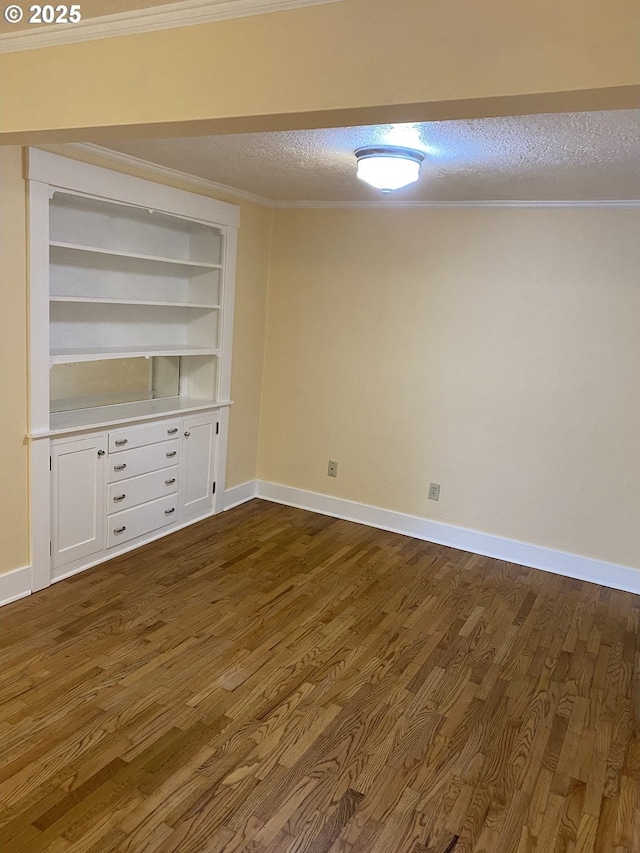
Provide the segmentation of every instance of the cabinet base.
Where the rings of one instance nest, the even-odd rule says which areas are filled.
[[[208,518],[216,514],[214,509],[209,512],[191,516],[173,524],[156,530],[151,534],[144,535],[128,541],[121,546],[117,546],[98,553],[87,559],[79,560],[51,569],[51,582],[54,583],[63,580],[123,554],[134,550],[165,537],[176,531]]]

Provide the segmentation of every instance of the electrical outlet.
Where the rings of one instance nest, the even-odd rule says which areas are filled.
[[[337,468],[338,462],[329,460],[328,464],[328,468],[327,472],[328,476],[333,477],[337,477]]]
[[[440,492],[440,484],[430,483],[428,493],[428,500],[438,501]]]

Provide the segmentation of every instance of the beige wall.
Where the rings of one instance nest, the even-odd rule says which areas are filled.
[[[640,504],[640,366],[638,211],[585,209],[539,210],[275,210],[242,201],[238,256],[228,487],[261,478],[621,564],[640,564],[637,508]],[[28,563],[28,470],[24,434],[27,428],[27,342],[24,195],[20,148],[1,150],[2,182],[2,301],[0,319],[2,354],[2,481],[12,486],[2,490],[0,573]],[[425,499],[429,480],[443,484],[439,503]],[[263,402],[261,406],[268,277],[269,304]],[[327,459],[339,460],[339,478],[326,477]]]
[[[0,325],[2,388],[0,399],[1,425],[3,440],[0,444],[0,481],[6,485],[0,491],[0,573],[29,564],[27,450],[24,437],[27,430],[27,360],[25,184],[22,178],[21,149],[16,147],[0,148],[2,171],[2,194],[0,198],[0,230],[2,267]],[[227,472],[227,487],[255,479],[264,347],[271,210],[242,200],[238,248],[231,394],[234,401],[231,414]],[[127,169],[75,151],[73,155],[86,161],[150,178],[143,170]],[[178,188],[204,192],[179,181],[172,181]],[[69,154],[68,150],[58,146],[49,146],[50,151]],[[238,203],[236,199],[216,195],[223,200]]]
[[[258,471],[260,478],[625,565],[640,565],[640,398],[640,213],[636,210],[554,209],[394,210],[277,210],[274,217],[263,405]],[[428,482],[442,484],[440,502],[427,501]],[[338,479],[327,478],[327,460],[338,460]]]
[[[18,147],[0,148],[0,436],[0,483],[0,572],[27,565],[29,561],[28,528],[28,453],[25,438],[27,419],[27,297],[26,274],[26,217],[24,183],[22,179],[22,150]]]
[[[272,210],[250,203],[242,203],[238,242],[231,394],[234,404],[231,408],[227,469],[227,489],[256,478],[259,427],[264,356],[267,301],[267,291]]]
[[[348,0],[338,3],[188,27],[7,54],[0,57],[0,77],[11,83],[3,88],[2,128],[8,142],[52,141],[52,132],[60,130],[59,140],[92,138],[89,128],[112,128],[114,137],[131,125],[147,136],[190,135],[203,132],[372,123],[636,106],[639,76],[637,41],[640,7],[634,0],[522,0],[511,4],[502,0],[430,2],[423,0]]]
[[[150,136],[363,123],[635,106],[640,70],[637,61],[637,36],[640,8],[635,0],[617,0],[614,15],[608,0],[539,1],[505,5],[504,1],[427,3],[422,0],[349,0],[339,3],[216,23],[1,55],[0,76],[5,81],[0,136],[3,144],[75,139],[104,141],[133,133]],[[378,460],[388,484],[384,494],[402,495],[401,508],[422,513],[423,474],[443,482],[443,498],[436,511],[483,527],[486,518],[500,519],[497,532],[528,527],[509,504],[507,487],[478,498],[477,485],[486,472],[477,469],[473,489],[451,467],[451,447],[466,447],[466,434],[443,435],[456,409],[472,415],[432,370],[447,347],[436,348],[437,328],[427,343],[408,337],[409,354],[430,360],[422,373],[397,383],[397,371],[386,353],[389,341],[401,336],[403,316],[377,341],[351,351],[343,312],[337,323],[336,352],[315,364],[303,346],[300,364],[283,365],[304,388],[303,366],[319,392],[308,405],[326,398],[313,429],[303,428],[295,438],[299,451],[289,457],[277,428],[284,388],[278,389],[279,363],[288,357],[297,331],[289,328],[279,341],[277,329],[303,307],[282,299],[289,266],[310,266],[286,231],[287,222],[302,227],[314,216],[282,213],[275,243],[279,256],[272,309],[271,368],[263,449],[265,476],[316,483],[316,476],[292,463],[292,457],[327,458],[328,446],[318,447],[319,435],[341,455],[339,487],[356,496],[379,493],[379,478],[373,474],[370,453],[387,446],[388,429],[406,424],[408,415],[422,426],[406,434],[396,428],[398,461]],[[0,456],[4,488],[2,526],[8,525],[0,551],[0,572],[27,562],[26,501],[26,356],[24,199],[19,179],[19,149],[3,151],[3,274],[11,289],[4,293],[0,329],[3,351],[3,444]],[[233,406],[228,477],[230,487],[255,476],[271,212],[242,203],[233,381]],[[367,342],[370,326],[358,327],[361,300],[352,288],[370,286],[357,276],[337,294],[337,306],[345,300],[361,339]],[[484,452],[494,444],[474,437],[470,450],[457,450],[460,469],[489,457],[491,477],[498,477],[500,464]],[[613,531],[628,527],[623,488],[600,509]],[[318,271],[328,295],[338,281],[325,253],[306,235],[308,255],[318,254]],[[402,472],[406,461],[413,465],[415,447],[421,448],[425,469],[413,485]],[[478,406],[492,435],[501,435],[502,423],[479,396]],[[369,379],[355,382],[349,372],[336,367],[344,355],[355,356],[356,369]],[[410,286],[411,276],[399,278],[397,262],[379,287]],[[568,537],[550,522],[538,526],[551,545]],[[350,452],[371,414],[373,430],[361,452]],[[350,382],[357,395],[347,417],[334,410],[348,395]],[[442,363],[458,377],[454,387],[464,392],[466,373],[455,374],[456,358]],[[447,264],[459,252],[458,240],[450,237]],[[626,533],[612,551],[627,554],[629,537]],[[384,311],[379,300],[367,305],[368,312]],[[422,257],[409,258],[414,270],[422,268]],[[554,515],[540,505],[533,515]],[[305,394],[292,400],[294,413]],[[604,466],[607,481],[616,466]],[[488,255],[495,236],[489,228]],[[533,424],[545,420],[536,409]],[[599,445],[597,435],[582,440]],[[534,464],[532,478],[543,477]],[[579,526],[589,527],[589,513]],[[361,247],[370,245],[360,232]]]

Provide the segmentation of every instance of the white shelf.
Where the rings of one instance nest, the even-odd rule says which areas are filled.
[[[85,430],[89,428],[101,429],[122,424],[153,419],[158,417],[176,415],[230,406],[232,401],[217,401],[193,397],[172,397],[126,403],[54,413],[50,417],[50,430],[45,434],[51,436]]]
[[[50,365],[122,358],[165,356],[213,356],[217,357],[221,354],[217,348],[186,346],[163,346],[129,347],[125,349],[121,347],[99,348],[75,348],[53,349],[50,354]]]
[[[192,267],[204,269],[222,269],[221,264],[217,264],[159,256],[135,253],[104,248],[94,247],[58,241],[50,241],[50,247],[58,248],[99,255],[104,255],[135,259],[145,261],[150,261],[186,267]]]
[[[180,308],[184,308],[206,310],[219,310],[221,306],[219,304],[199,303],[195,303],[179,301],[168,301],[133,299],[125,299],[94,297],[72,296],[50,296],[50,302],[90,304],[136,305],[160,307]]]

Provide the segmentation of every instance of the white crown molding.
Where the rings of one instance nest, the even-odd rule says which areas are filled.
[[[216,194],[223,194],[231,197],[270,207],[274,205],[272,201],[256,194],[196,176],[191,174],[153,163],[149,161],[92,143],[65,143],[62,147],[84,152],[97,157],[132,168],[141,169],[158,177],[177,181]]]
[[[216,194],[220,194],[272,208],[281,209],[462,209],[489,208],[528,209],[535,208],[609,208],[632,209],[640,208],[640,200],[503,200],[449,201],[400,201],[384,198],[377,201],[284,201],[269,199],[257,194],[157,164],[92,143],[65,143],[62,147],[84,152],[97,157],[132,168],[140,169],[158,177],[177,181]]]
[[[229,19],[251,16],[343,1],[339,0],[181,0],[167,5],[111,14],[92,19],[83,19],[76,24],[52,24],[29,29],[3,33],[0,42],[0,53],[6,53],[107,38],[165,29],[183,27]]]
[[[300,209],[417,209],[430,208],[441,209],[506,208],[510,209],[549,208],[640,208],[640,199],[620,200],[479,200],[457,201],[405,201],[386,199],[376,201],[271,201],[269,205],[275,208]]]
[[[640,595],[640,569],[606,562],[574,554],[481,532],[352,501],[328,495],[258,480],[256,496],[263,499],[394,532],[415,538],[537,569]]]

